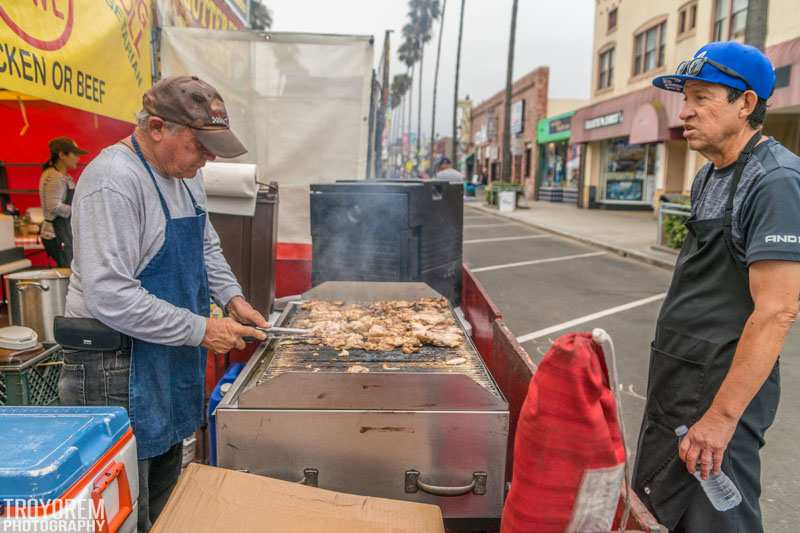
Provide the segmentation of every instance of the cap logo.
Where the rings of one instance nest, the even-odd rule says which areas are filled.
[[[211,124],[214,125],[229,127],[229,119],[226,112],[224,105],[222,101],[218,99],[213,99],[210,104],[210,114]]]

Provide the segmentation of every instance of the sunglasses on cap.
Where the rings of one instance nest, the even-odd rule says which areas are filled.
[[[734,78],[738,79],[744,83],[748,90],[753,90],[747,79],[734,70],[724,65],[706,57],[699,57],[694,59],[682,61],[678,66],[676,70],[676,75],[681,75],[698,76],[705,64],[708,64],[725,74]]]

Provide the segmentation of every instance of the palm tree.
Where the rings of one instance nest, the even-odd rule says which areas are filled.
[[[431,165],[433,165],[433,156],[435,133],[435,128],[436,108],[439,70],[441,50],[444,20],[447,0],[443,0],[439,30],[438,42],[433,90],[431,129],[430,141],[429,160]]]
[[[407,66],[409,73],[409,95],[407,100],[408,112],[407,130],[410,134],[411,128],[413,100],[413,84],[414,66],[418,60],[418,50],[414,36],[414,29],[410,24],[406,24],[402,31],[405,40],[402,45],[398,48],[398,58]]]
[[[407,73],[402,74],[396,74],[393,79],[391,86],[390,107],[393,112],[393,120],[392,127],[393,133],[392,137],[396,143],[397,139],[402,137],[404,127],[405,111],[406,96],[411,85],[411,76]]]
[[[512,93],[514,52],[517,15],[518,0],[513,0],[509,44],[507,68],[504,109],[503,140],[503,149],[502,172],[503,180],[511,181],[512,170],[510,123]]]
[[[424,58],[424,46],[429,42],[432,37],[432,29],[434,21],[440,17],[439,0],[409,0],[409,17],[411,21],[411,28],[418,52],[419,68],[418,110],[417,125],[417,136],[416,151],[419,155],[421,146],[421,123],[422,89]]]
[[[461,0],[461,7],[459,28],[456,63],[454,99],[453,108],[452,128],[453,142],[451,159],[454,165],[457,165],[458,157],[457,123],[458,105],[458,99],[460,68],[461,50],[464,16],[465,0]]]

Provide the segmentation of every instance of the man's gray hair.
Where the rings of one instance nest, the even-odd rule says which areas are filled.
[[[145,110],[141,110],[135,115],[137,126],[141,129],[145,131],[149,129],[149,119],[153,116]],[[185,125],[179,124],[162,119],[164,122],[167,129],[172,132],[176,132],[181,130],[185,128]]]

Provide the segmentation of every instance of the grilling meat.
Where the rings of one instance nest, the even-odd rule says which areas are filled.
[[[447,300],[443,298],[429,298],[412,301],[381,301],[368,304],[346,304],[342,302],[308,301],[300,306],[307,314],[307,318],[299,320],[293,326],[311,329],[313,336],[304,342],[328,346],[341,351],[356,349],[371,351],[388,351],[399,350],[407,354],[418,352],[423,345],[452,348],[462,347],[464,341],[463,334],[452,317]]]

